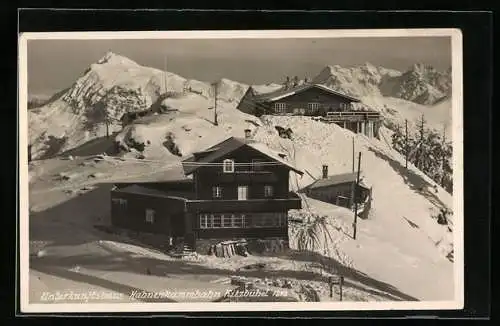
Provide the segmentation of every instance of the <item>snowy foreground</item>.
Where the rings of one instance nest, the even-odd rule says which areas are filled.
[[[345,301],[418,300],[452,300],[454,296],[453,264],[445,257],[452,251],[453,225],[441,226],[432,218],[442,206],[452,209],[452,197],[424,175],[411,166],[405,171],[403,158],[389,148],[387,143],[354,134],[335,125],[328,125],[303,117],[251,117],[235,110],[233,105],[221,103],[219,110],[219,127],[210,122],[210,111],[195,109],[204,103],[194,95],[191,101],[178,102],[179,112],[174,115],[160,115],[149,117],[126,128],[115,137],[123,145],[145,143],[144,159],[137,159],[135,149],[120,157],[75,155],[69,159],[57,158],[32,162],[30,169],[30,302],[48,302],[47,293],[58,291],[106,291],[113,294],[109,302],[148,301],[129,294],[139,291],[159,291],[167,289],[212,291],[212,296],[183,297],[170,293],[157,301],[214,301],[217,295],[235,288],[228,280],[237,275],[258,279],[287,279],[297,288],[306,284],[313,286],[322,300],[338,300],[338,295],[328,298],[328,287],[324,280],[328,273],[340,273],[345,276],[344,297]],[[93,226],[109,224],[109,190],[113,182],[121,181],[177,179],[181,176],[180,160],[194,151],[207,147],[232,135],[241,137],[245,128],[252,128],[255,138],[280,151],[288,153],[289,159],[306,172],[302,178],[292,176],[290,182],[293,189],[305,186],[321,175],[321,164],[328,164],[330,174],[348,172],[352,170],[352,141],[354,136],[356,152],[362,152],[361,167],[362,175],[373,188],[374,199],[369,219],[359,220],[357,239],[351,239],[353,214],[349,210],[304,197],[303,211],[328,216],[333,241],[327,252],[303,253],[294,250],[281,256],[220,258],[200,256],[189,259],[172,258],[125,235],[108,234]],[[292,140],[279,138],[275,126],[293,129]],[[173,155],[164,144],[166,137],[182,156]],[[247,270],[243,267],[258,263],[266,265],[258,270]],[[87,155],[93,151],[90,146],[83,152]],[[307,299],[296,293],[298,300]],[[295,246],[292,234],[291,245]]]

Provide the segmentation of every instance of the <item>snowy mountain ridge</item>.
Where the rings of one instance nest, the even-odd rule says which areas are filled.
[[[370,63],[366,63],[362,65],[348,68],[337,65],[331,66],[326,66],[313,80],[314,83],[324,84],[334,89],[355,97],[376,96],[392,97],[406,100],[424,105],[431,105],[435,104],[442,99],[451,96],[451,68],[444,72],[440,72],[430,66],[418,63],[405,72],[375,66]]]
[[[124,113],[142,111],[146,110],[159,101],[164,105],[177,109],[189,107],[188,112],[200,111],[213,107],[215,94],[213,85],[199,80],[187,79],[173,73],[154,68],[143,66],[128,58],[109,51],[95,63],[90,65],[69,89],[61,92],[44,105],[29,111],[29,127],[33,158],[41,158],[60,153],[106,134],[106,129],[112,132],[121,130],[121,118]],[[448,77],[424,65],[415,65],[405,73],[367,63],[361,66],[344,68],[337,65],[326,67],[312,80],[348,94],[359,97],[392,119],[395,115],[384,111],[384,107],[395,103],[401,107],[415,106],[417,111],[428,111],[427,107],[397,99],[401,97],[425,103],[435,101],[449,89]],[[233,110],[250,85],[223,78],[217,82],[217,100],[223,105],[230,106]],[[278,89],[282,85],[272,83],[264,85],[251,85],[257,92],[264,93]],[[397,119],[402,120],[408,110],[400,109]],[[159,98],[163,94],[170,94],[165,98]],[[197,103],[194,108],[188,102]]]

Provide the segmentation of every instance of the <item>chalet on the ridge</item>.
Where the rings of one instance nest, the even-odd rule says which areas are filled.
[[[351,172],[333,175],[328,175],[328,166],[324,165],[323,170],[322,178],[316,180],[302,190],[308,197],[319,200],[339,206],[350,208],[357,202],[361,213],[368,213],[369,207],[371,201],[372,189],[365,184],[362,179],[357,185],[357,172]]]
[[[243,138],[232,137],[203,151],[197,152],[182,162],[185,179],[174,182],[134,184],[123,184],[111,191],[112,224],[116,226],[146,232],[159,233],[183,241],[185,246],[202,253],[206,253],[207,247],[218,241],[242,238],[256,238],[260,239],[275,238],[288,242],[288,231],[287,214],[289,209],[301,209],[301,198],[289,190],[289,173],[303,174],[279,153],[275,152],[262,143],[254,141],[247,129]]]
[[[369,109],[361,103],[359,99],[343,94],[321,84],[306,83],[293,88],[284,88],[269,93],[257,94],[253,88],[249,87],[237,107],[240,111],[258,116],[265,115],[294,115],[317,116],[322,117],[323,121],[337,124],[356,133],[362,133],[370,137],[374,137],[378,138],[379,130],[381,123],[381,116],[379,112]]]

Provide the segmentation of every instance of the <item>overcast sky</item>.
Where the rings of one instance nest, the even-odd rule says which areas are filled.
[[[375,38],[273,39],[163,40],[28,40],[28,90],[29,94],[49,95],[70,86],[90,64],[94,63],[108,51],[123,55],[143,65],[163,69],[165,55],[167,59],[167,70],[187,78],[205,81],[212,81],[223,77],[249,84],[261,84],[271,82],[281,82],[284,76],[314,77],[325,65],[351,66],[367,62],[393,69],[405,70],[416,62],[433,65],[437,70],[443,70],[451,66],[451,37],[410,37]]]

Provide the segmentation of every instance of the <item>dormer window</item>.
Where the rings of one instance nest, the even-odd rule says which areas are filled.
[[[234,161],[235,160],[227,159],[223,161],[223,172],[226,173],[234,173]]]

